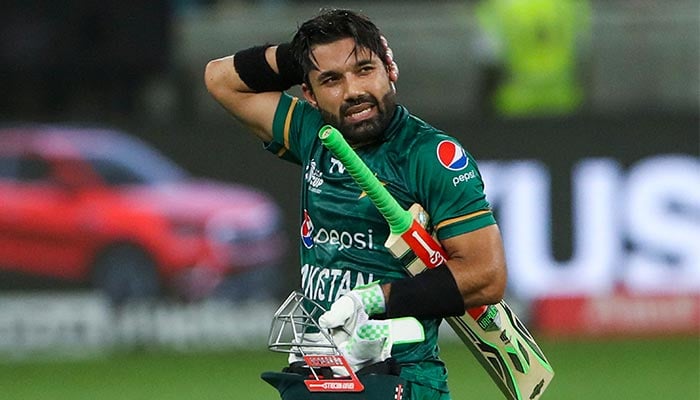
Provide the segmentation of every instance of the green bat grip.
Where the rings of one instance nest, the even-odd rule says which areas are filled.
[[[319,131],[319,137],[322,142],[345,167],[357,184],[363,189],[379,211],[389,224],[391,232],[399,235],[409,230],[413,221],[413,217],[407,210],[403,209],[365,164],[359,157],[355,151],[351,148],[342,135],[337,129],[329,125],[324,125]]]

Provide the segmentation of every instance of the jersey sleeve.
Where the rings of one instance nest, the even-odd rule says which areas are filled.
[[[444,134],[424,136],[416,142],[411,152],[411,172],[415,178],[415,192],[419,202],[428,212],[439,239],[445,239],[476,230],[496,223],[484,190],[484,184],[476,162],[457,140]]]
[[[318,111],[306,102],[290,95],[283,93],[278,104],[273,121],[273,141],[265,143],[265,149],[285,160],[298,164],[304,159],[304,155],[309,151],[309,146],[316,139],[316,135],[323,123]]]

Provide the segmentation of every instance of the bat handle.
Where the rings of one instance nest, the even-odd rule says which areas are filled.
[[[368,196],[388,223],[392,233],[400,234],[406,231],[411,227],[413,218],[410,213],[403,209],[355,152],[346,141],[340,132],[335,128],[329,125],[324,125],[319,132],[319,137],[322,142],[341,162],[360,187],[366,192]]]
[[[319,137],[323,144],[339,159],[346,169],[364,191],[387,221],[392,232],[401,236],[408,234],[414,222],[412,213],[403,209],[355,152],[337,129],[329,125],[324,125],[319,131]],[[446,255],[439,245],[432,247],[428,244],[433,241],[427,237],[411,246],[414,250],[423,248],[424,252],[420,250],[418,256],[424,259],[424,264],[430,268],[434,268],[445,261]],[[483,315],[487,308],[486,305],[469,309],[466,312],[475,319]],[[437,260],[430,260],[432,254],[440,254]],[[404,237],[409,243],[417,238]]]

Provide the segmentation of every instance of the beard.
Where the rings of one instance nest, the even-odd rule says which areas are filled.
[[[385,130],[389,124],[395,111],[396,105],[396,95],[394,91],[389,91],[382,97],[381,102],[375,97],[369,94],[363,95],[345,102],[340,106],[339,114],[334,114],[319,107],[319,110],[325,123],[329,124],[337,128],[341,132],[348,143],[353,146],[357,147],[378,142],[383,138]],[[343,117],[349,108],[362,103],[372,104],[376,108],[377,113],[374,117],[355,123],[345,123]]]

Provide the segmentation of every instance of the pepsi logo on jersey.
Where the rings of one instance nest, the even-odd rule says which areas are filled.
[[[314,227],[311,219],[306,209],[304,209],[303,214],[303,220],[301,226],[300,233],[302,242],[305,247],[309,249],[313,247],[314,243],[313,237],[313,233]]]
[[[459,171],[465,168],[468,164],[468,158],[465,151],[460,145],[448,140],[442,140],[437,146],[437,158],[441,165],[447,169],[453,171]]]

